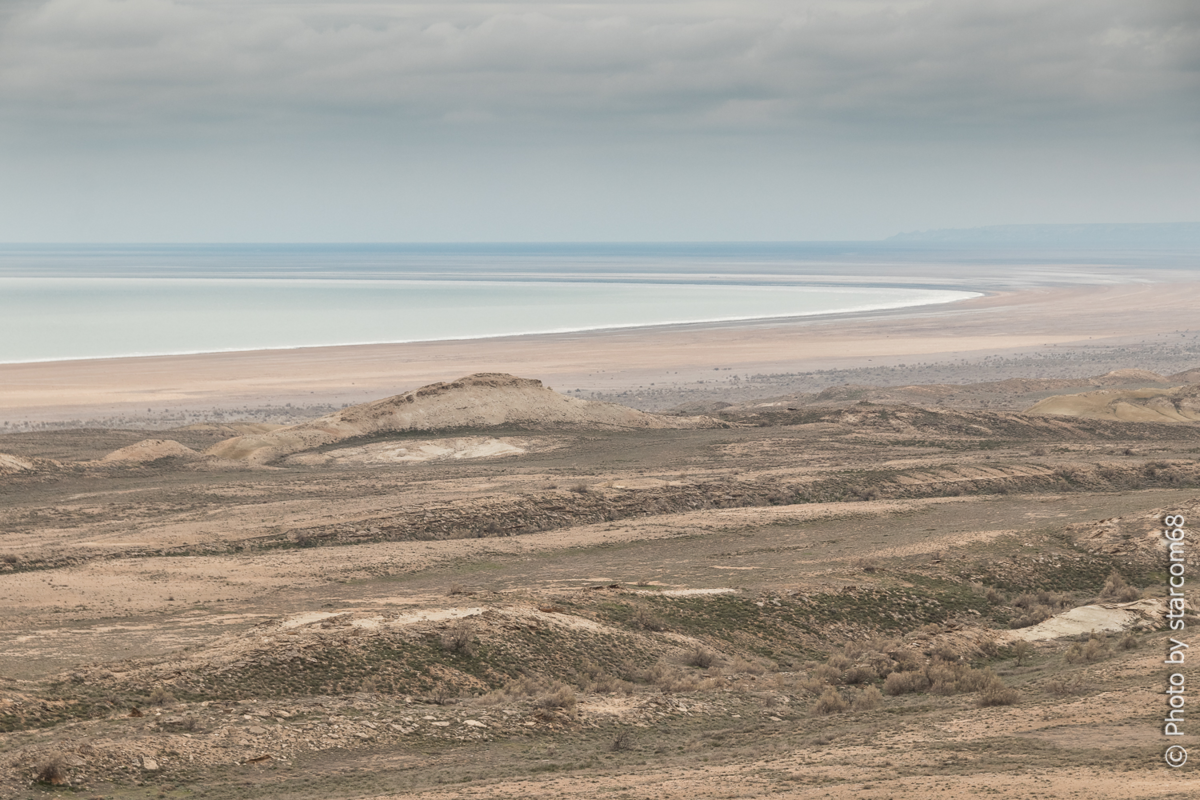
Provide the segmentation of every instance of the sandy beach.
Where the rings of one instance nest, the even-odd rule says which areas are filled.
[[[772,373],[984,357],[990,355],[1145,341],[1186,330],[1200,299],[1200,281],[1045,287],[999,292],[947,305],[806,319],[659,327],[468,340],[33,363],[0,365],[0,420],[45,421],[82,420],[174,410],[238,409],[243,407],[356,403],[476,372],[504,372],[540,379],[555,389],[609,392],[664,382],[685,383],[713,379],[713,370]]]

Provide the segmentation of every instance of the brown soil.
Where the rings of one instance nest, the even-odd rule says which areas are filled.
[[[1196,734],[1164,740],[1167,567],[1164,515],[1200,518],[1200,429],[1188,424],[1060,417],[907,403],[748,404],[723,410],[724,422],[663,418],[570,399],[521,379],[488,375],[394,397],[279,431],[203,425],[156,433],[85,429],[0,435],[0,527],[0,796],[24,797],[69,790],[103,798],[626,797],[957,798],[961,797],[1134,798],[1181,796],[1193,766],[1171,771],[1161,760],[1167,743],[1196,747]],[[67,784],[40,785],[35,777],[56,755]],[[205,449],[258,455],[253,465],[197,453]],[[1126,373],[1105,378],[1122,387],[1154,376]]]

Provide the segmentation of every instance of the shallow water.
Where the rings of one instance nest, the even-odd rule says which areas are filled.
[[[123,248],[115,247],[10,249],[0,255],[0,362],[11,362],[453,339],[683,323],[799,316],[903,307],[965,299],[974,293],[943,288],[887,285],[801,285],[785,274],[786,262],[749,247],[744,253],[630,252],[600,247],[569,252],[515,252],[509,247],[457,251],[230,247]]]

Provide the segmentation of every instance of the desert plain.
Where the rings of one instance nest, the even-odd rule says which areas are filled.
[[[1200,521],[1200,341],[1195,313],[1200,283],[1179,275],[1003,288],[950,306],[828,318],[343,348],[0,365],[0,775],[0,796],[116,798],[1123,798],[1186,797],[1194,764],[1169,768],[1163,751],[1198,744],[1188,704],[1178,737],[1163,736],[1169,675],[1188,671],[1164,664],[1172,640],[1188,642],[1196,596],[1186,581],[1184,629],[1170,630],[1170,563],[1162,531],[1169,515]],[[1198,564],[1187,539],[1182,563],[1189,579]]]

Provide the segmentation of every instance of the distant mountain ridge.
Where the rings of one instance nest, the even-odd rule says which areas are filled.
[[[942,229],[900,233],[883,241],[899,243],[968,243],[1155,246],[1189,245],[1200,246],[1200,222],[1173,223],[1067,224],[1034,224],[1000,225],[958,229]]]

